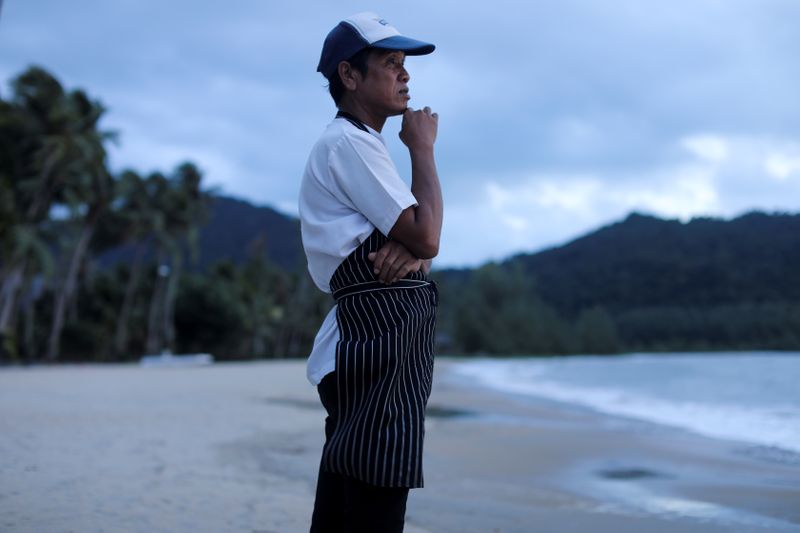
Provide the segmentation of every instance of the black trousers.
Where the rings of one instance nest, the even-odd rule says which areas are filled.
[[[316,496],[310,532],[316,533],[402,533],[404,526],[406,504],[409,492],[409,488],[381,487],[372,485],[348,476],[324,471],[320,465],[316,491]],[[317,388],[321,401],[328,414],[325,423],[326,438],[330,439],[337,424],[337,388],[335,371],[325,376]]]

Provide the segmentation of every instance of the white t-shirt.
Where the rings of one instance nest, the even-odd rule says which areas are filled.
[[[299,206],[302,239],[310,274],[315,283],[322,291],[330,293],[329,280],[342,261],[377,229],[387,236],[404,209],[418,205],[408,186],[400,177],[380,133],[367,126],[368,132],[361,130],[344,118],[337,118],[330,123],[310,152],[301,184]],[[316,337],[307,365],[307,376],[312,385],[317,385],[325,375],[335,370],[335,355],[338,338],[335,304],[324,320]]]

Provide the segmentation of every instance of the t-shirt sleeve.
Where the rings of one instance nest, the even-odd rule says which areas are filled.
[[[400,177],[384,146],[378,139],[364,135],[349,135],[344,137],[330,154],[329,165],[334,180],[356,209],[386,236],[392,228],[402,211],[408,207],[418,205],[415,198],[404,181]]]

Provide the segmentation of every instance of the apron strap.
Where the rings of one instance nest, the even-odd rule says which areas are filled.
[[[344,111],[338,111],[335,118],[344,118],[356,127],[361,130],[365,132],[370,133],[369,132],[365,124],[357,118],[351,114]]]

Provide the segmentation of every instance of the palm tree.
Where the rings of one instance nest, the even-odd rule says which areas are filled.
[[[148,326],[147,352],[158,353],[162,348],[173,349],[175,344],[174,316],[175,300],[183,263],[184,244],[188,245],[189,251],[193,260],[197,258],[197,240],[199,228],[206,220],[208,213],[212,191],[202,191],[201,186],[202,175],[192,163],[183,163],[178,167],[169,181],[163,195],[159,196],[160,223],[154,228],[155,240],[157,247],[157,264],[156,281],[150,307]]]
[[[54,197],[61,189],[75,158],[75,133],[72,121],[71,105],[60,83],[44,69],[31,67],[12,81],[13,94],[11,100],[0,105],[0,141],[3,153],[2,179],[3,193],[0,197],[0,238],[3,254],[0,266],[0,336],[7,340],[13,331],[17,305],[17,292],[31,276],[40,275],[50,262],[41,227],[46,224]]]
[[[36,234],[31,227],[23,224],[23,215],[24,209],[19,189],[16,185],[23,173],[26,150],[33,136],[31,120],[22,109],[12,103],[0,100],[0,358],[11,357],[17,352],[10,334],[13,329],[12,319],[16,301],[16,294],[23,281],[23,276],[29,253],[37,249],[38,239],[34,238]]]
[[[4,351],[12,351],[9,340],[12,331],[15,314],[17,292],[22,285],[30,253],[40,249],[36,221],[27,220],[33,193],[36,189],[36,179],[40,174],[35,167],[36,157],[41,142],[43,126],[42,111],[34,112],[34,109],[46,107],[46,98],[40,94],[38,98],[33,98],[37,92],[58,95],[60,87],[51,87],[49,92],[42,88],[41,78],[26,80],[21,76],[12,82],[15,94],[10,102],[0,101],[0,175],[0,252],[0,336],[2,340],[0,347]],[[25,81],[29,82],[30,87],[26,86]]]
[[[286,276],[272,266],[266,258],[266,236],[262,235],[251,244],[247,261],[237,272],[237,280],[238,296],[246,307],[247,311],[244,321],[243,328],[249,337],[243,348],[254,358],[264,357],[270,349],[274,352],[277,331],[283,318],[284,310],[281,304],[285,303],[288,290]]]
[[[129,334],[128,329],[135,296],[141,276],[142,261],[146,247],[147,240],[154,228],[154,217],[158,216],[155,209],[156,204],[155,199],[151,193],[151,189],[158,188],[152,186],[150,178],[144,179],[133,171],[130,170],[123,172],[118,182],[118,195],[120,202],[117,215],[123,220],[124,228],[121,243],[135,242],[134,255],[131,265],[125,292],[118,316],[114,342],[114,351],[119,358],[126,352]]]
[[[77,240],[69,255],[69,265],[63,282],[57,290],[54,304],[53,317],[46,358],[52,362],[59,357],[60,341],[66,307],[74,295],[79,271],[85,257],[99,217],[109,206],[113,198],[114,183],[106,165],[106,151],[103,143],[114,135],[98,130],[98,123],[104,111],[103,105],[91,100],[81,90],[71,92],[66,98],[73,131],[71,149],[67,155],[68,159],[63,186],[54,194],[55,200],[67,205],[74,221],[79,225]]]
[[[149,190],[153,203],[152,222],[152,240],[155,246],[156,276],[149,305],[147,329],[146,349],[147,353],[159,353],[162,345],[162,330],[158,327],[161,323],[161,314],[163,310],[163,296],[165,289],[165,279],[168,272],[168,265],[162,265],[166,254],[164,250],[172,245],[174,228],[169,223],[171,216],[172,202],[170,198],[172,194],[169,180],[162,173],[152,173],[147,180]]]

